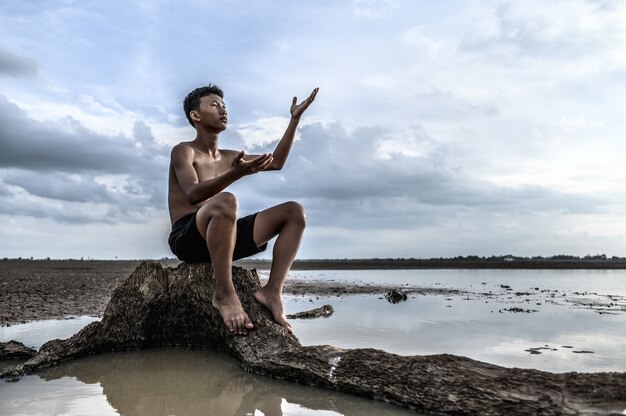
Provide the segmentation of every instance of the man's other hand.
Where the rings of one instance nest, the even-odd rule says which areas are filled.
[[[232,169],[234,169],[240,177],[257,173],[266,169],[273,162],[273,157],[271,153],[265,154],[260,155],[248,160],[244,160],[245,153],[242,150],[235,158]]]

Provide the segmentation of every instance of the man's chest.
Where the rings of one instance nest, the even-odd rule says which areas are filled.
[[[212,159],[208,157],[197,157],[194,161],[193,166],[195,170],[198,177],[199,181],[209,180],[224,174],[231,168],[232,162],[227,158],[223,157],[217,160]]]

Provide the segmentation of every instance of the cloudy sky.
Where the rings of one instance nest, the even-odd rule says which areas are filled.
[[[626,3],[618,0],[433,1],[387,0],[254,1],[38,1],[0,1],[0,257],[103,258],[158,258],[171,255],[166,243],[170,227],[166,203],[168,159],[172,144],[195,137],[182,112],[182,99],[192,88],[212,82],[224,88],[231,124],[221,137],[221,146],[253,153],[272,150],[287,124],[291,97],[303,98],[316,86],[321,87],[317,99],[304,117],[286,168],[245,178],[230,189],[239,197],[242,216],[287,200],[297,200],[307,208],[308,227],[299,258],[432,257],[466,255],[518,255],[591,254],[626,255],[626,116]]]

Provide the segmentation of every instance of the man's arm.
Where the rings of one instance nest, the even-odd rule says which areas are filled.
[[[273,162],[264,170],[280,170],[284,165],[290,152],[298,125],[302,115],[314,100],[319,88],[315,88],[307,99],[297,105],[297,97],[293,97],[292,105],[290,109],[291,117],[289,124],[283,136],[279,142],[272,155],[273,157]],[[248,155],[243,160],[254,156]]]
[[[226,188],[235,181],[240,179],[244,176],[256,173],[265,169],[272,163],[272,156],[268,154],[261,155],[249,160],[240,162],[235,165],[225,173],[209,180],[199,181],[197,174],[193,166],[193,149],[183,144],[178,144],[172,150],[171,157],[171,161],[179,184],[191,204],[197,204],[217,194]]]

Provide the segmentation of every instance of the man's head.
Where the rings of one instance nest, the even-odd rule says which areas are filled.
[[[193,111],[197,111],[199,110],[202,97],[212,95],[216,95],[223,99],[224,97],[223,91],[216,85],[210,84],[208,86],[200,87],[192,91],[185,97],[183,105],[186,116],[190,124],[195,127],[192,119],[190,113]]]

